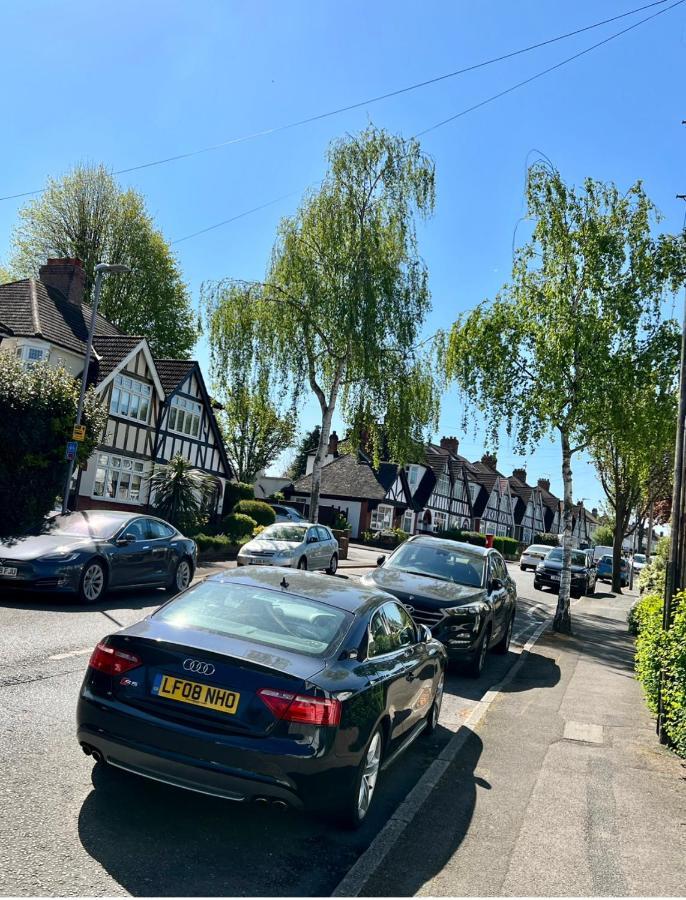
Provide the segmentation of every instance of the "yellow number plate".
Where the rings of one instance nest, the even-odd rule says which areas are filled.
[[[228,714],[233,714],[237,711],[240,694],[226,689],[182,679],[167,675],[158,675],[153,686],[153,693],[165,698],[202,707],[216,710]]]

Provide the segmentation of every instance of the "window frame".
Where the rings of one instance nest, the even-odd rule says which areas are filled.
[[[386,504],[380,502],[375,509],[371,511],[370,522],[370,530],[375,531],[380,531],[393,528],[394,508],[392,505]],[[390,519],[388,525],[384,524],[379,526],[378,522],[379,514],[379,510],[383,510],[384,514],[388,511]]]
[[[120,502],[143,506],[146,502],[143,498],[148,476],[146,465],[142,460],[120,454],[97,451],[96,453],[94,478],[91,490],[91,497],[102,501],[115,503]],[[123,497],[119,495],[119,487],[122,473],[128,474],[127,496]],[[131,487],[134,482],[134,478],[138,480],[137,497],[131,497]],[[109,496],[108,487],[111,483],[114,487],[114,496]],[[102,469],[104,473],[102,482],[98,481],[98,473]],[[96,488],[100,482],[102,485],[102,493],[96,493]],[[130,463],[130,467],[123,465],[124,462]],[[106,462],[102,462],[103,458],[106,458]],[[114,476],[115,471],[117,475],[116,480]]]
[[[129,374],[119,373],[113,379],[108,415],[143,425],[148,425],[153,405],[154,394],[152,385]],[[128,402],[126,406],[126,412],[121,412],[122,395],[128,396]],[[130,412],[133,399],[137,400],[135,415]],[[139,412],[147,401],[145,417],[140,416]],[[117,408],[115,410],[115,394]]]
[[[175,434],[181,435],[189,439],[201,440],[200,433],[203,415],[203,405],[199,400],[193,399],[176,394],[171,398],[167,415],[166,429]],[[192,424],[190,431],[185,430],[186,421],[190,419]],[[183,417],[183,428],[178,428],[179,414]]]

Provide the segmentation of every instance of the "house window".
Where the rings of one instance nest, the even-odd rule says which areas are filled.
[[[17,345],[16,351],[16,355],[23,363],[27,367],[31,366],[37,363],[48,360],[50,352],[48,348],[34,346],[27,344]]]
[[[115,377],[110,406],[110,414],[125,418],[147,423],[150,411],[152,390],[151,386],[128,376],[119,375]]]
[[[145,476],[145,464],[140,461],[108,454],[98,454],[95,478],[92,496],[108,500],[135,503],[143,503],[142,493]]]
[[[184,434],[193,437],[197,437],[199,433],[202,408],[200,404],[190,400],[176,396],[172,400],[170,406],[168,422],[168,430]]]
[[[448,516],[445,512],[439,511],[434,511],[434,519],[433,528],[434,532],[439,532],[447,529],[448,525]]]
[[[372,531],[380,531],[386,529],[391,529],[393,525],[393,507],[384,505],[379,505],[371,514],[371,519],[370,526]]]
[[[407,471],[408,485],[413,492],[419,481],[419,467],[416,465],[411,465],[407,467]]]
[[[402,521],[402,530],[409,534],[413,534],[413,525],[414,515],[412,511],[408,509],[404,513]]]
[[[450,481],[448,475],[443,473],[438,477],[437,486],[437,493],[444,496],[450,496]]]
[[[460,500],[466,499],[465,494],[463,480],[459,479],[454,482],[453,488],[453,498]]]

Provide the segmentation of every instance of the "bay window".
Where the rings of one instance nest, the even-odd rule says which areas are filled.
[[[372,531],[379,531],[393,528],[393,507],[385,505],[379,505],[376,509],[372,511],[371,516],[370,527]]]
[[[440,511],[434,511],[434,517],[433,528],[434,532],[439,532],[447,529],[448,525],[448,517],[447,513]]]
[[[97,457],[97,464],[92,496],[108,500],[135,503],[143,503],[143,490],[145,478],[145,464],[141,461],[115,455],[100,453]]]

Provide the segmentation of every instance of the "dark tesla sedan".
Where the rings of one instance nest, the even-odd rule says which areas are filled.
[[[572,597],[579,598],[584,595],[592,596],[595,592],[598,575],[598,571],[590,553],[579,550],[571,550],[571,586],[570,593]],[[554,591],[559,592],[563,560],[563,549],[558,547],[551,550],[545,558],[537,565],[534,576],[534,589],[541,590],[545,587],[550,588]]]
[[[139,586],[163,586],[174,592],[185,589],[190,583],[197,560],[197,549],[194,541],[186,538],[167,522],[154,517],[115,511],[81,511],[58,517],[46,522],[40,533],[0,542],[0,588],[21,589],[76,594],[82,603],[94,603],[101,599],[106,590]]]
[[[404,604],[416,621],[430,627],[434,636],[446,646],[450,658],[465,663],[470,674],[477,676],[481,673],[489,648],[504,654],[508,651],[516,609],[516,586],[509,576],[503,557],[495,550],[426,535],[416,535],[400,545],[387,560],[380,556],[379,567],[361,578],[363,584],[390,592]]]
[[[103,639],[94,650],[81,690],[77,713],[78,739],[85,752],[115,767],[179,787],[236,801],[257,801],[323,810],[354,827],[360,824],[369,809],[379,773],[424,730],[436,728],[442,698],[445,652],[425,628],[416,625],[401,604],[386,594],[316,574],[276,568],[244,567],[218,574],[194,586],[139,623]]]

